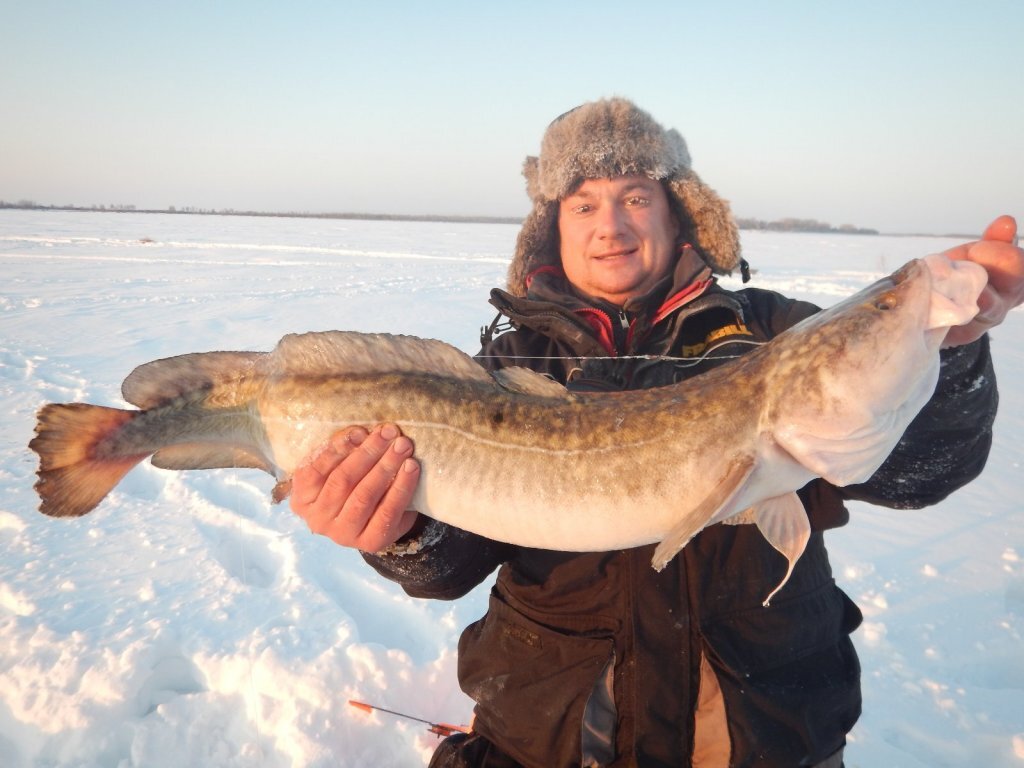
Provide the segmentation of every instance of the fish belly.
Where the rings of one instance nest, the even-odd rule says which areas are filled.
[[[289,473],[337,430],[349,425],[371,426],[392,421],[415,443],[415,456],[423,468],[412,508],[433,518],[493,539],[520,545],[570,551],[593,551],[624,548],[658,541],[678,518],[679,509],[705,492],[697,479],[707,474],[698,463],[688,468],[678,457],[711,455],[679,444],[679,424],[687,420],[685,412],[668,419],[659,397],[641,398],[625,411],[612,405],[558,403],[507,394],[490,385],[425,381],[415,377],[376,377],[369,379],[334,380],[303,390],[296,381],[269,386],[259,408],[275,463]],[[671,461],[673,472],[650,469]]]

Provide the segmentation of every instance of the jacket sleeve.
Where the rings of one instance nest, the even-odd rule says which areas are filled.
[[[508,558],[510,547],[421,515],[416,527],[388,551],[381,553],[362,553],[364,560],[382,576],[399,584],[410,597],[451,600],[461,597],[483,581],[494,569]]]
[[[914,509],[937,503],[978,476],[984,467],[992,444],[992,429],[998,405],[998,392],[990,350],[988,334],[967,345],[942,350],[940,374],[935,393],[908,428],[892,453],[867,482],[839,489],[844,498],[861,500],[891,508]]]

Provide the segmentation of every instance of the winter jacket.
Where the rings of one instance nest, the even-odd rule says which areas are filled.
[[[486,615],[464,631],[459,646],[459,680],[464,691],[476,701],[474,728],[488,755],[463,764],[531,767],[728,765],[739,766],[811,766],[841,749],[860,712],[859,665],[849,634],[861,623],[861,613],[834,582],[822,533],[848,521],[845,499],[858,499],[896,508],[920,507],[940,500],[981,472],[989,449],[997,395],[986,337],[972,344],[944,351],[938,389],[879,472],[863,485],[837,488],[819,478],[798,492],[811,521],[812,537],[788,582],[767,608],[762,602],[786,571],[786,561],[752,525],[714,525],[701,532],[659,573],[650,566],[654,545],[613,552],[569,553],[510,546],[430,521],[429,544],[413,556],[365,555],[369,563],[414,596],[454,600],[499,569]],[[496,290],[491,299],[512,329],[495,337],[495,325],[486,334],[478,360],[490,369],[525,364],[577,390],[643,389],[688,379],[769,339],[818,310],[813,305],[756,288],[728,292],[716,285],[696,251],[685,249],[674,274],[647,296],[619,308],[581,300],[555,269],[536,275],[524,300]],[[710,740],[728,739],[727,756],[704,760]]]

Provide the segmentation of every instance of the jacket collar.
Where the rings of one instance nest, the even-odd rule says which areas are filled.
[[[642,296],[633,298],[620,307],[609,302],[583,295],[571,285],[559,267],[545,266],[535,270],[529,277],[527,298],[520,299],[498,289],[492,291],[491,303],[516,323],[534,327],[549,335],[559,325],[571,337],[578,338],[580,329],[586,329],[598,343],[602,352],[610,357],[635,348],[654,327],[716,286],[711,269],[694,248],[684,244],[671,273]],[[543,328],[537,327],[536,320],[543,317]]]
[[[527,277],[527,299],[560,304],[571,310],[582,307],[598,309],[616,316],[620,311],[630,316],[646,313],[653,316],[663,307],[678,300],[679,294],[690,295],[695,298],[714,281],[711,268],[691,245],[682,245],[672,272],[660,281],[644,295],[630,299],[621,307],[601,299],[587,296],[578,291],[568,280],[560,266],[549,265],[538,268]]]

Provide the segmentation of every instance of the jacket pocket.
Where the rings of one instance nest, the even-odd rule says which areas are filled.
[[[576,633],[535,621],[505,602],[495,591],[491,594],[488,614],[465,629],[459,644],[459,676],[461,688],[476,701],[474,728],[522,764],[547,768],[607,764],[613,758],[615,713],[612,686],[614,670],[614,646],[610,635],[595,633]]]
[[[859,610],[833,582],[829,581],[804,594],[773,602],[770,607],[759,606],[722,615],[702,623],[702,633],[717,657],[733,671],[745,678],[790,664],[821,649],[833,646],[852,631],[860,623]]]
[[[722,616],[701,625],[708,657],[721,687],[733,751],[733,766],[792,766],[817,764],[843,746],[845,737],[860,713],[859,664],[848,633],[859,623],[860,612],[838,587],[830,581],[813,590],[767,607],[753,608]]]

